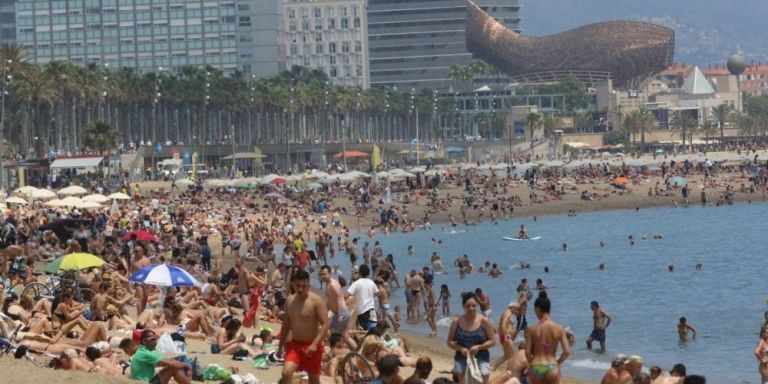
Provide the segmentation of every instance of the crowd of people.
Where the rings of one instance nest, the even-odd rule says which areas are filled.
[[[436,293],[433,276],[446,268],[437,254],[431,255],[431,267],[399,274],[394,251],[389,254],[375,238],[377,230],[386,233],[430,229],[430,216],[460,204],[461,223],[468,224],[511,216],[526,201],[507,192],[518,183],[530,184],[529,205],[560,197],[566,190],[557,171],[528,171],[521,180],[510,168],[498,172],[458,171],[428,178],[423,176],[387,187],[368,182],[326,184],[319,193],[296,193],[291,203],[263,199],[262,192],[194,189],[187,191],[144,191],[138,185],[121,187],[132,199],[100,210],[82,212],[76,209],[15,206],[5,213],[0,233],[1,337],[20,351],[51,357],[51,367],[133,377],[150,383],[188,382],[195,377],[195,366],[184,359],[167,358],[155,348],[167,334],[175,342],[205,340],[213,353],[252,359],[266,358],[270,364],[282,363],[282,382],[290,381],[296,372],[304,372],[312,384],[337,382],[343,358],[357,350],[372,366],[374,379],[383,383],[422,383],[430,376],[432,361],[412,350],[406,337],[397,337],[402,321],[425,321],[432,337],[438,335],[437,313],[450,316],[451,288],[444,283]],[[490,297],[480,289],[460,294],[463,312],[450,322],[447,345],[454,353],[453,377],[434,382],[554,383],[560,380],[560,366],[569,356],[574,335],[550,318],[551,302],[543,282],[537,280],[535,300],[524,280],[516,297],[493,324]],[[697,376],[686,375],[684,365],[675,366],[668,377],[652,366],[649,375],[641,372],[642,357],[618,357],[602,383],[699,383]],[[56,257],[77,252],[92,253],[105,261],[101,266],[58,274],[60,285],[46,294],[22,288],[50,277],[40,275],[43,267]],[[187,270],[203,284],[189,287],[161,287],[130,281],[133,273],[152,264],[171,264]],[[644,177],[650,170],[591,165],[572,172],[571,178]],[[605,331],[612,317],[593,301],[594,330],[586,342],[589,349],[596,340],[605,352]],[[763,381],[768,381],[768,332],[763,331],[756,352]],[[677,173],[702,172],[709,178],[716,169],[673,164]],[[465,254],[454,262],[461,276],[476,270]],[[494,277],[502,277],[502,271],[491,263],[478,268]],[[754,185],[764,185],[765,174],[755,160]],[[343,253],[353,267],[348,273],[333,261]],[[394,295],[401,288],[405,297],[404,320]],[[438,193],[447,184],[463,190],[463,194]],[[427,207],[417,218],[409,211],[421,201]],[[530,303],[539,323],[529,324],[526,317]],[[492,362],[489,351],[498,345],[504,355]],[[376,220],[364,224],[367,211],[378,209]],[[680,334],[696,331],[681,318]],[[402,367],[414,368],[413,375],[404,379],[400,373]],[[261,326],[263,321],[277,325],[279,332]],[[320,286],[320,294],[309,288],[315,278]],[[343,222],[358,224],[356,234]],[[340,197],[351,202],[334,206]],[[360,241],[364,230],[371,240]],[[501,368],[502,373],[491,377],[492,371]],[[451,226],[459,224],[448,214]],[[666,178],[670,167],[661,168]],[[520,238],[529,236],[522,227]],[[749,164],[737,172],[750,171]],[[258,333],[249,339],[246,332]]]

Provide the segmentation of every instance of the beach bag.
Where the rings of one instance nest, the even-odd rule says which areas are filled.
[[[192,379],[196,381],[203,381],[203,373],[204,371],[201,364],[199,363],[197,358],[192,359],[185,355],[175,357],[175,360],[179,361],[190,366],[192,373]]]
[[[228,370],[215,364],[209,364],[203,372],[203,379],[206,381],[220,381],[229,380],[233,374]]]
[[[477,360],[474,356],[469,356],[468,354],[467,359],[467,378],[476,383],[483,383],[483,378]]]
[[[236,374],[231,376],[227,382],[234,384],[261,384],[261,381],[252,374],[248,373],[249,374]]]
[[[175,343],[169,333],[163,333],[157,341],[156,348],[155,348],[158,352],[165,353],[177,353],[177,348]]]

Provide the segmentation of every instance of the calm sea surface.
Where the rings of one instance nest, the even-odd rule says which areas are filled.
[[[520,279],[527,278],[532,287],[537,277],[543,279],[553,304],[553,320],[573,328],[577,341],[563,371],[568,376],[599,379],[608,367],[611,357],[619,353],[643,355],[647,365],[656,364],[666,371],[675,363],[683,362],[691,373],[705,374],[712,383],[758,383],[759,376],[753,352],[766,305],[766,249],[768,204],[743,204],[729,207],[647,209],[638,211],[618,211],[581,214],[575,217],[551,216],[500,221],[497,226],[488,222],[469,227],[434,227],[428,231],[361,239],[357,250],[361,254],[363,241],[381,240],[385,255],[392,252],[401,278],[408,270],[428,265],[431,252],[437,251],[448,270],[448,274],[436,276],[436,291],[445,282],[452,292],[451,314],[461,313],[459,293],[479,287],[490,294],[493,309],[492,320],[494,325],[507,304],[516,298],[515,288]],[[584,342],[592,329],[591,300],[597,300],[615,319],[607,331],[607,354],[603,355],[587,350]],[[466,253],[474,265],[479,267],[486,260],[504,267],[504,275],[496,280],[477,272],[460,280],[453,259]],[[697,340],[678,343],[676,324],[683,315],[698,332]],[[525,224],[531,236],[541,236],[542,240],[523,242],[501,240],[501,236],[515,236],[520,224]],[[395,289],[391,294],[395,302],[405,308],[404,291]],[[409,324],[404,328],[418,333],[426,330],[425,324]],[[348,257],[337,253],[336,260],[348,271]],[[531,262],[531,269],[520,270],[517,266],[520,261]],[[528,311],[529,323],[536,321],[531,304]],[[408,244],[415,246],[415,255],[407,256]],[[694,270],[697,260],[704,264],[701,271]],[[635,245],[629,245],[628,235],[635,235]],[[446,327],[441,327],[440,338],[445,339]],[[600,263],[606,264],[604,272],[597,269]],[[674,273],[667,270],[669,264],[675,265]],[[568,251],[562,251],[562,243],[567,243]],[[652,239],[655,234],[663,235],[663,239]],[[433,242],[432,238],[442,240],[442,245]]]

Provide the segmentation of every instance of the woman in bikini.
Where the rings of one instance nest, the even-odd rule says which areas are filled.
[[[560,382],[560,365],[570,356],[570,345],[565,331],[560,325],[551,320],[550,315],[551,304],[546,291],[541,291],[534,305],[535,314],[539,319],[539,324],[531,326],[526,329],[526,342],[525,346],[526,356],[530,364],[528,377],[531,384],[554,384]],[[561,346],[562,350],[560,357],[556,357],[558,342]]]
[[[759,363],[759,372],[761,376],[761,383],[768,383],[768,327],[762,327],[760,334],[760,338],[758,342],[754,352],[757,359]]]

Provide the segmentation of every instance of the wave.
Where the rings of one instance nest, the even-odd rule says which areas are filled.
[[[436,325],[442,327],[450,327],[451,324],[453,319],[452,317],[443,317],[436,322]]]
[[[567,364],[574,367],[592,369],[596,370],[607,371],[611,366],[610,362],[594,360],[595,359],[579,359],[567,361]]]

